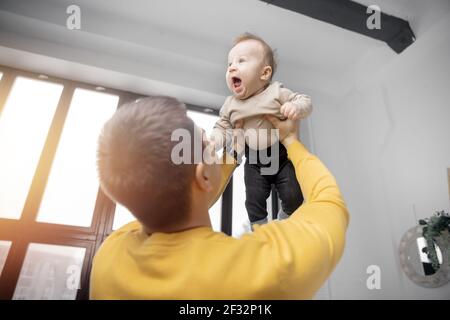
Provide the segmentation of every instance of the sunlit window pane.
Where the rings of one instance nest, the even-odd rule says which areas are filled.
[[[19,219],[23,208],[49,129],[63,88],[63,85],[19,77],[15,81],[0,117],[0,218]]]
[[[216,122],[220,118],[217,116],[199,112],[191,111],[187,111],[187,115],[195,122],[197,126],[205,130],[206,135],[209,137],[212,133],[213,128]],[[222,196],[217,201],[212,208],[209,209],[209,212],[212,226],[214,231],[220,231],[221,221],[221,210]]]
[[[1,80],[3,75],[4,74],[0,72],[0,82]]]
[[[187,115],[196,123],[196,125],[205,130],[205,132],[209,138],[210,134],[211,135],[213,128],[216,122],[219,118],[218,116],[210,114],[193,111],[188,110],[190,111],[187,111]]]
[[[114,219],[113,226],[113,230],[117,230],[118,229],[124,225],[132,221],[135,221],[136,219],[128,210],[128,209],[119,204],[116,204],[115,214]]]
[[[47,185],[40,208],[37,221],[90,227],[99,186],[96,168],[96,153],[98,137],[104,124],[112,115],[116,109],[118,101],[118,96],[81,89],[76,89],[74,95],[51,170]]]
[[[13,298],[15,300],[75,300],[80,281],[82,267],[86,249],[75,247],[43,244],[31,243],[28,248],[15,291]]]
[[[221,215],[222,201],[222,197],[220,197],[217,201],[209,210],[210,218],[213,230],[216,231],[220,231],[221,229]]]
[[[0,275],[1,275],[4,265],[5,265],[9,250],[11,246],[11,242],[9,241],[0,241]]]
[[[246,196],[245,196],[244,173],[244,165],[243,163],[236,168],[233,174],[233,199],[232,210],[233,214],[232,221],[232,237],[239,237],[246,232],[250,231],[250,225],[247,213],[245,206],[245,202]]]

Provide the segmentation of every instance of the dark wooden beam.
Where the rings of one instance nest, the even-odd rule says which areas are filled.
[[[396,53],[400,53],[415,41],[415,37],[408,21],[380,12],[380,18],[381,24],[379,29],[369,29],[366,24],[367,20],[371,14],[367,12],[367,6],[348,0],[261,0],[261,1],[308,16],[315,19],[326,22],[345,29],[379,40],[386,42]]]

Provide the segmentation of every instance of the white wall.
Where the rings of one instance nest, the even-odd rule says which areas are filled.
[[[450,283],[435,289],[425,289],[414,284],[400,270],[397,252],[399,242],[404,232],[416,224],[418,219],[430,216],[437,210],[449,211],[449,189],[446,169],[450,167],[450,39],[448,33],[450,29],[450,13],[443,17],[408,49],[394,58],[385,58],[389,62],[380,70],[372,70],[363,63],[353,75],[354,88],[339,98],[323,96],[316,97],[316,108],[312,118],[313,139],[316,152],[335,175],[343,191],[351,216],[346,250],[343,259],[330,279],[330,294],[332,299],[410,299],[450,299]],[[378,265],[381,269],[381,290],[368,290],[366,286],[366,268],[370,265]],[[364,62],[370,63],[370,56]]]

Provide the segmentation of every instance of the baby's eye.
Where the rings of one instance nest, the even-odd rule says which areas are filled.
[[[241,63],[245,61],[245,59],[244,58],[240,58],[239,61],[239,63]]]
[[[229,67],[233,64],[231,62],[228,62],[228,67]]]

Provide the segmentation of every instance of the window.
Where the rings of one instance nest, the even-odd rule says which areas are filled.
[[[16,219],[20,218],[22,211],[49,129],[52,120],[61,94],[63,86],[58,84],[18,77],[14,82],[8,99],[0,115],[0,168],[0,218]]]
[[[81,89],[76,89],[70,107],[52,167],[42,202],[39,211],[37,221],[82,226],[87,226],[91,225],[99,185],[96,167],[96,158],[97,140],[103,125],[113,114],[117,107],[118,96]]]
[[[244,175],[244,162],[238,167],[237,167],[233,175],[233,205],[232,234],[235,237],[239,237],[246,232],[250,231],[250,224],[245,206],[245,202],[246,196],[245,192]]]
[[[116,204],[115,215],[113,225],[113,230],[117,230],[118,229],[124,225],[137,219],[128,211],[128,209],[119,204]]]
[[[95,86],[44,76],[0,66],[0,88],[2,92],[0,101],[0,299],[86,299],[88,295],[88,273],[95,251],[108,233],[108,224],[113,213],[113,204],[99,189],[96,168],[96,146],[99,133],[104,123],[116,110],[119,99],[127,99],[135,94],[104,88],[99,93]]]
[[[0,241],[0,275],[1,275],[3,268],[5,264],[8,253],[11,246],[11,241]]]
[[[98,136],[105,121],[111,117],[120,102],[135,101],[140,95],[96,86],[32,73],[0,66],[0,88],[3,94],[0,99],[0,299],[88,299],[89,272],[96,249],[112,231],[133,220],[133,216],[122,205],[115,205],[99,188],[96,166],[96,151]],[[239,183],[235,183],[235,218],[232,226],[229,219],[232,213],[231,192],[230,187],[209,211],[213,229],[230,233],[234,225],[233,235],[238,236],[246,216],[243,198],[239,200],[239,188],[243,188],[243,178],[238,176]],[[200,107],[188,105],[188,115],[210,135],[213,127],[218,118],[217,113]]]
[[[85,248],[81,248],[65,246],[31,243],[28,248],[13,298],[15,300],[72,300],[76,298],[77,291],[79,288],[82,265],[85,257]]]
[[[240,166],[235,169],[233,176],[233,203],[232,236],[238,238],[239,238],[246,233],[251,232],[251,228],[250,223],[245,205],[246,195],[245,185],[244,180],[244,168],[245,156]],[[271,194],[267,200],[267,204],[268,220],[270,221],[272,214],[272,196]]]
[[[189,110],[188,112],[187,110],[187,114],[196,124],[196,125],[205,130],[205,133],[209,136],[212,134],[213,128],[216,122],[219,118],[218,116]]]

